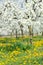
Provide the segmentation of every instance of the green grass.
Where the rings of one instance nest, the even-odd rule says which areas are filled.
[[[22,39],[22,38],[18,38],[16,39],[16,38],[4,38],[2,40],[0,39],[0,44],[12,44],[10,46],[7,46],[7,45],[6,46],[3,46],[4,45],[0,46],[0,65],[43,65],[43,45],[36,47],[34,45],[29,43],[29,38],[24,38]],[[42,36],[38,36],[37,37],[35,36],[35,37],[33,37],[33,42],[40,41],[40,40],[42,41],[43,40],[43,37]],[[17,54],[17,52],[20,54]],[[37,56],[37,53],[38,53],[38,56]],[[42,54],[41,56],[40,53]],[[16,50],[17,52],[15,52]],[[12,55],[12,53],[14,54]],[[36,56],[34,54],[36,54]],[[16,41],[13,41],[16,40]],[[34,49],[36,49],[34,50]],[[27,44],[26,43],[27,43]],[[19,49],[19,50],[18,50]],[[14,52],[14,53],[13,52]],[[19,52],[20,52],[20,53]],[[17,55],[16,54],[17,54]],[[11,56],[11,57],[10,57]]]

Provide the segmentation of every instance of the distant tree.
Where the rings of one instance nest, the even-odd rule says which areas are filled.
[[[20,26],[22,38],[23,38],[23,25],[21,24]]]
[[[22,37],[23,39],[23,23],[22,25],[19,21],[18,23],[20,27]]]
[[[32,43],[32,35],[33,37],[32,33],[32,29],[31,24],[30,26],[28,26],[29,31],[30,41],[31,45]]]
[[[40,31],[42,34],[43,35],[43,24],[40,23],[43,22],[43,0],[31,0],[30,2],[29,0],[25,0],[26,3],[23,4],[23,6],[25,6],[24,9],[19,8],[18,4],[15,2],[10,0],[4,0],[4,2],[2,3],[2,5],[0,5],[0,32],[1,32],[0,34],[2,33],[5,34],[5,33],[3,33],[3,31],[2,30],[7,31],[7,33],[9,33],[10,34],[11,33],[11,36],[14,36],[14,30],[16,34],[16,37],[17,37],[17,35],[20,31],[17,30],[20,28],[21,31],[21,34],[22,34],[22,38],[24,34],[24,31],[23,28],[25,29],[25,32],[27,31],[27,29],[25,29],[26,27],[24,28],[24,22],[25,22],[25,24],[27,24],[27,21],[29,26],[29,22],[28,19],[30,19],[30,22],[32,22],[33,23],[33,20],[34,22],[38,22],[39,21],[40,24],[41,24],[41,31]],[[23,24],[21,23],[18,26],[17,24],[20,19],[21,22],[23,22]],[[32,28],[32,31],[34,29],[36,31],[36,30],[39,26],[37,26],[36,27],[34,26],[34,28]],[[34,34],[30,31],[30,33],[29,34]],[[12,32],[10,32],[10,28],[12,30]],[[30,30],[29,28],[31,28],[31,27],[28,27],[28,29]],[[18,22],[15,24],[15,22]],[[32,24],[31,24],[32,27]],[[24,4],[26,4],[24,5]],[[39,31],[39,29],[38,30]],[[28,1],[28,2],[27,1]],[[25,9],[25,10],[24,9]],[[35,24],[35,23],[34,23]],[[14,24],[14,25],[13,25]],[[17,28],[16,28],[17,27]],[[39,32],[38,33],[39,33]],[[31,35],[30,35],[31,36]]]
[[[15,30],[16,32],[16,39],[18,37],[17,33],[17,29]]]

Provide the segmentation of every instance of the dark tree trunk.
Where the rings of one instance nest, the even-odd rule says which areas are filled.
[[[30,42],[32,45],[32,37],[33,36],[32,32],[33,34],[31,26],[28,27],[29,30]]]
[[[17,34],[17,29],[16,32],[16,39],[18,37]]]
[[[24,1],[27,3],[27,0]]]
[[[23,39],[23,30],[21,28],[21,34]]]

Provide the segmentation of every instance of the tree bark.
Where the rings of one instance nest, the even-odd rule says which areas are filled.
[[[42,31],[42,35],[43,37],[43,33]]]
[[[21,28],[21,34],[23,39],[23,30]]]
[[[16,32],[16,39],[18,37],[17,34],[17,29]]]
[[[28,28],[29,30],[30,42],[32,45],[32,39],[33,33],[32,35],[33,31],[32,33],[32,27],[30,25]]]

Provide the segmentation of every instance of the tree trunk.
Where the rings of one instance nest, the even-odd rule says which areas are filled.
[[[27,3],[27,0],[24,1]]]
[[[14,30],[12,30],[11,35],[12,38],[14,35]]]
[[[29,30],[30,42],[32,45],[32,38],[33,34],[32,33],[32,29],[30,25],[28,28]]]
[[[43,33],[42,31],[42,35],[43,37]]]
[[[18,37],[17,34],[17,29],[16,32],[16,39]]]
[[[23,30],[21,28],[21,34],[23,39]]]

